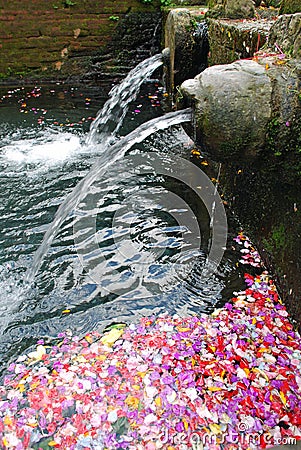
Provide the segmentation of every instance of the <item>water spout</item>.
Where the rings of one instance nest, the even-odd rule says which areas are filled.
[[[32,282],[40,267],[60,227],[78,203],[87,193],[89,188],[98,177],[104,175],[107,169],[119,160],[123,158],[127,151],[136,143],[142,142],[145,138],[159,130],[165,129],[173,125],[191,121],[191,114],[192,110],[189,108],[184,110],[175,112],[168,113],[163,117],[153,119],[143,124],[111,146],[107,145],[109,152],[105,151],[100,154],[100,156],[92,167],[90,171],[76,186],[59,207],[52,222],[44,236],[42,243],[34,255],[31,268],[27,273],[27,281]]]
[[[162,65],[162,54],[157,54],[143,61],[130,71],[124,80],[120,84],[113,87],[109,94],[109,98],[97,115],[95,119],[92,123],[86,140],[86,144],[89,145],[101,143],[104,148],[107,143],[112,143],[116,134],[118,131],[128,110],[129,103],[134,100],[142,84],[145,80],[154,70]]]

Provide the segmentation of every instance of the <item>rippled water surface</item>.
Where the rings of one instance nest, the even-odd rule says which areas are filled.
[[[52,338],[67,327],[80,334],[97,328],[101,329],[113,320],[132,321],[143,315],[167,310],[172,313],[187,314],[211,311],[225,301],[233,290],[241,287],[241,277],[236,263],[238,257],[230,246],[236,230],[231,217],[228,238],[229,244],[219,269],[209,280],[203,281],[200,276],[206,257],[210,237],[209,216],[203,204],[188,186],[170,177],[153,173],[143,174],[123,158],[109,167],[94,183],[78,206],[59,229],[55,239],[45,257],[33,284],[26,283],[26,275],[33,262],[33,257],[58,207],[77,184],[88,172],[99,154],[99,146],[87,143],[87,135],[91,122],[107,96],[108,86],[86,88],[61,85],[3,89],[0,93],[0,128],[1,140],[0,157],[1,173],[0,196],[0,285],[1,291],[0,314],[0,355],[3,367],[11,357],[21,352],[40,337]],[[156,133],[142,144],[136,145],[126,154],[145,156],[145,162],[150,151],[169,159],[176,155],[189,159],[193,144],[179,125],[164,131]],[[162,90],[156,82],[146,82],[135,102],[131,104],[120,133],[124,135],[136,128],[139,124],[162,114],[161,102]],[[184,227],[187,213],[196,216],[200,229],[198,253],[187,265],[185,249],[190,230]],[[105,269],[101,286],[77,254],[84,245],[89,264],[95,260],[88,246],[96,243]],[[77,228],[75,218],[87,211],[95,216],[95,231],[94,235],[85,224]],[[163,199],[170,200],[172,194],[183,200],[169,213],[162,205]],[[187,203],[192,210],[187,212]],[[216,174],[217,168],[211,170]]]

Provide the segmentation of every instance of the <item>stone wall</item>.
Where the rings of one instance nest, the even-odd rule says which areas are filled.
[[[294,14],[281,15],[273,25],[271,28],[269,35],[269,44],[271,48],[277,44],[283,52],[287,54],[291,57],[301,59],[301,12]]]
[[[209,49],[207,27],[205,20],[206,7],[190,8],[182,8],[172,9],[167,16],[164,28],[164,44],[166,49],[169,49],[168,57],[164,60],[166,77],[165,82],[167,90],[171,99],[175,93],[177,89],[183,81],[196,75],[206,68],[208,64],[208,55]]]
[[[270,29],[275,20],[260,19],[245,21],[240,21],[228,19],[219,19],[207,18],[210,53],[209,63],[210,65],[231,63],[239,59],[251,58],[266,43]]]
[[[120,50],[138,48],[149,38],[149,34],[153,35],[157,24],[158,7],[145,4],[138,0],[22,0],[0,0],[0,78],[15,74],[20,77],[26,76],[28,72],[35,71],[45,77],[52,72],[62,74],[70,72],[80,73],[84,70],[82,66],[84,60],[92,55],[99,54],[105,55],[108,45],[112,54],[112,42],[117,33],[119,37]],[[134,26],[129,27],[127,35],[127,43],[120,29],[124,28],[123,23],[125,19],[129,24],[129,17],[134,16]],[[151,15],[151,20],[146,21],[151,30],[146,31],[146,36],[141,28],[142,17]],[[149,42],[149,46],[155,43]]]

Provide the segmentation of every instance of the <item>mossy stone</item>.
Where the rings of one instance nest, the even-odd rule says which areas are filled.
[[[299,0],[282,0],[280,7],[279,14],[292,14],[296,13],[301,12],[301,1]]]

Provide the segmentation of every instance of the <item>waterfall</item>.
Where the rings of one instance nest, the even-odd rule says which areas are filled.
[[[32,281],[39,269],[43,260],[64,220],[68,217],[78,202],[87,192],[89,188],[100,174],[104,174],[111,165],[123,157],[128,149],[134,144],[142,141],[151,134],[159,130],[164,129],[172,125],[191,120],[190,109],[178,112],[168,114],[161,118],[154,119],[142,125],[112,146],[114,137],[119,129],[126,114],[130,103],[136,96],[142,84],[151,73],[162,64],[162,54],[157,54],[143,61],[130,71],[126,78],[118,85],[111,90],[107,101],[98,113],[95,119],[92,123],[86,141],[87,145],[95,144],[100,155],[86,177],[81,180],[59,207],[52,222],[45,234],[42,243],[34,255],[32,267],[27,274],[27,280]]]
[[[145,138],[159,130],[165,129],[173,125],[191,121],[191,109],[188,108],[184,110],[168,113],[165,116],[153,119],[143,124],[111,146],[107,144],[104,152],[102,152],[97,160],[94,164],[89,172],[77,185],[58,208],[53,221],[50,225],[44,236],[42,243],[34,255],[31,268],[27,274],[27,280],[32,281],[37,273],[59,229],[65,220],[70,214],[77,204],[87,193],[89,188],[98,177],[104,175],[107,169],[119,160],[123,158],[127,151],[135,144],[143,141]]]
[[[112,142],[118,130],[122,124],[124,118],[128,110],[128,106],[136,97],[141,85],[152,72],[162,64],[162,54],[157,54],[143,61],[130,71],[124,80],[120,84],[115,86],[109,93],[109,98],[97,115],[95,119],[92,123],[86,140],[86,144],[89,145],[97,143],[101,143],[103,147],[108,142]]]

